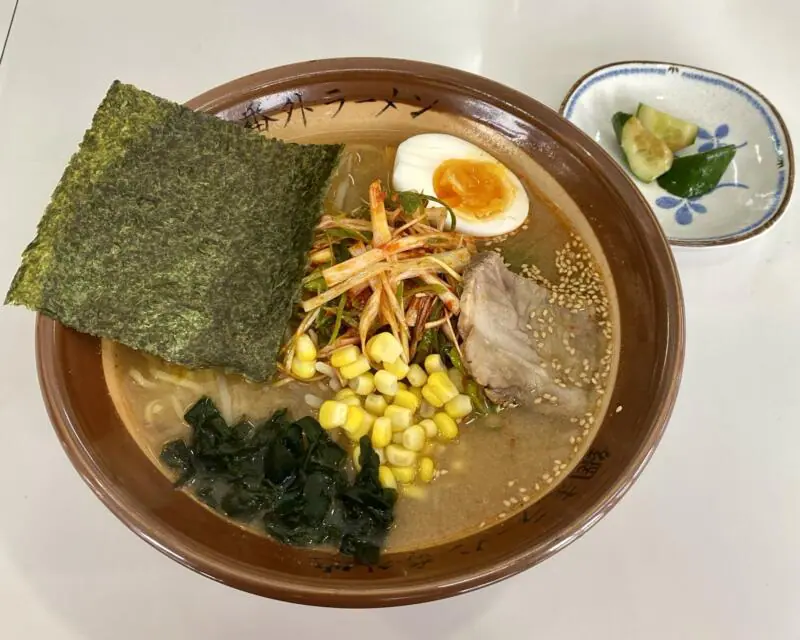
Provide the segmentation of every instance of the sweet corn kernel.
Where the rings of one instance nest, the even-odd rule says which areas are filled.
[[[301,334],[295,342],[295,356],[301,360],[308,362],[311,362],[315,360],[317,356],[317,350],[315,345],[311,338],[306,334]]]
[[[363,418],[363,423],[367,428],[367,432],[363,435],[367,435],[372,428],[377,417],[365,410]]]
[[[345,388],[337,392],[334,399],[348,406],[361,406],[361,400],[355,393],[352,389]]]
[[[426,433],[424,427],[417,425],[412,425],[403,432],[403,438],[402,443],[405,448],[411,451],[418,452],[422,451],[425,445]]]
[[[445,372],[434,372],[429,377],[426,387],[430,388],[443,403],[447,403],[458,395],[458,390]]]
[[[438,433],[438,428],[436,424],[433,420],[429,419],[423,419],[419,424],[425,430],[426,438],[431,439],[437,437]]]
[[[416,474],[416,468],[412,466],[392,466],[391,471],[397,482],[404,484],[409,484],[414,481]]]
[[[444,404],[444,403],[430,386],[426,384],[422,389],[422,395],[425,402],[432,406],[436,408],[441,408]]]
[[[424,457],[420,459],[418,469],[418,476],[421,481],[425,483],[429,483],[433,480],[435,469],[434,461],[429,457]]]
[[[378,471],[378,478],[380,483],[383,488],[393,489],[397,489],[397,482],[394,475],[389,467],[384,465],[380,465]]]
[[[404,361],[402,357],[398,357],[395,361],[387,363],[383,362],[383,368],[396,376],[400,380],[406,377],[409,370],[409,365]]]
[[[389,403],[387,401],[383,396],[374,393],[368,395],[365,399],[364,406],[370,413],[376,416],[382,416],[386,409]]]
[[[403,439],[403,431],[399,431],[394,433],[393,432],[392,441],[393,444],[402,445]]]
[[[396,376],[385,370],[379,370],[374,375],[374,383],[376,388],[380,393],[391,396],[395,395],[398,389],[398,381]]]
[[[354,442],[359,442],[362,437],[369,434],[375,419],[375,417],[363,410],[361,425],[360,427],[353,431],[347,431],[346,424],[344,429],[349,439]],[[350,415],[348,411],[348,420]]]
[[[367,358],[363,356],[359,356],[354,362],[340,368],[339,371],[344,378],[348,380],[354,378],[370,371],[371,366]]]
[[[330,248],[327,248],[311,253],[309,257],[311,264],[320,264],[333,261],[334,259],[333,253]]]
[[[394,444],[390,444],[385,449],[387,460],[390,465],[401,467],[411,466],[416,463],[417,456],[416,452],[408,450],[401,446]]]
[[[429,375],[435,372],[446,372],[446,367],[440,355],[438,354],[429,354],[425,359],[424,363],[425,369]]]
[[[464,377],[460,370],[452,368],[447,371],[448,376],[460,394],[464,392]]]
[[[427,380],[428,376],[424,369],[418,364],[412,364],[407,372],[406,377],[411,385],[414,387],[423,387]]]
[[[383,448],[377,448],[379,449],[374,449],[374,450],[378,457],[380,465],[381,464],[386,464],[386,459],[385,452]]]
[[[367,343],[366,347],[367,355],[375,362],[380,363],[393,362],[397,360],[403,352],[401,344],[391,333],[386,332],[382,332],[373,336]]]
[[[375,419],[372,429],[371,441],[374,448],[383,448],[392,443],[392,427],[390,418],[384,417],[379,417]]]
[[[472,401],[468,395],[460,394],[445,404],[445,411],[452,419],[457,420],[466,417],[473,411]]]
[[[354,434],[361,429],[363,421],[363,417],[366,412],[359,406],[349,406],[347,416],[343,428],[349,435]]]
[[[348,415],[348,405],[334,400],[328,400],[323,402],[320,408],[319,419],[320,425],[325,429],[332,429],[340,427],[344,425]]]
[[[398,386],[398,390],[401,390],[408,391],[409,389],[408,385],[401,381],[398,381],[397,386]]]
[[[422,389],[419,387],[410,387],[407,391],[416,397],[420,403],[423,401],[422,393]]]
[[[419,415],[423,418],[432,418],[436,412],[435,408],[430,403],[423,399],[419,411]]]
[[[443,440],[452,440],[456,438],[459,432],[457,424],[450,416],[443,412],[439,412],[434,415],[433,420],[438,428],[438,436]]]
[[[413,411],[408,408],[394,404],[388,406],[384,414],[384,416],[390,419],[394,431],[399,431],[410,427],[413,422]]]
[[[353,462],[354,467],[356,471],[360,471],[361,467],[360,462],[360,451],[361,453],[360,445],[356,444],[353,448],[351,454],[351,458]]]
[[[330,360],[331,365],[336,368],[340,368],[353,363],[362,355],[358,346],[354,345],[349,345],[335,350],[331,355]]]
[[[316,360],[308,361],[302,360],[297,357],[293,357],[291,365],[291,372],[296,377],[303,380],[308,380],[316,375]]]
[[[355,431],[351,433],[349,432],[345,432],[349,440],[354,443],[360,442],[361,438],[369,434],[370,429],[369,426],[362,422],[362,426]]]
[[[373,392],[375,387],[372,373],[367,372],[349,380],[349,386],[357,395],[366,396]]]
[[[412,413],[416,412],[420,405],[420,401],[415,394],[405,390],[398,390],[394,398],[394,404],[403,407],[408,408]]]

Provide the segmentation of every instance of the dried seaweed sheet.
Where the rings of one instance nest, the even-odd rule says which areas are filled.
[[[66,169],[8,292],[6,303],[22,305],[41,312],[81,332],[103,337],[190,367],[219,366],[259,381],[275,372],[276,359],[295,300],[329,180],[339,158],[341,145],[298,145],[267,139],[238,125],[188,109],[117,81],[112,84],[79,148]]]

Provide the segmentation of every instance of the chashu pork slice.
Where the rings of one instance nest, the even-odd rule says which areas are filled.
[[[466,364],[475,380],[487,389],[489,396],[496,402],[515,400],[523,401],[531,395],[545,398],[547,404],[575,414],[586,412],[590,407],[590,385],[580,380],[580,371],[596,364],[600,330],[587,311],[572,312],[549,302],[554,296],[550,291],[530,279],[519,276],[506,268],[500,256],[492,251],[476,255],[465,274],[458,329],[464,341],[462,347]]]

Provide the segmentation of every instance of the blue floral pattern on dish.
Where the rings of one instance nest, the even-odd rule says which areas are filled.
[[[699,202],[703,198],[709,195],[718,189],[727,187],[748,189],[749,187],[743,183],[731,182],[725,182],[717,185],[714,190],[706,194],[692,198],[682,198],[674,196],[662,196],[656,199],[655,204],[662,209],[675,209],[675,219],[678,224],[683,225],[688,225],[692,223],[695,214],[704,214],[708,211],[707,207]]]
[[[703,142],[698,147],[697,152],[702,153],[730,143],[723,140],[730,134],[730,126],[724,123],[716,127],[713,134],[702,127],[698,129],[697,138]],[[738,149],[747,145],[747,141],[734,147]]]
[[[703,214],[707,212],[707,208],[698,202],[698,198],[682,198],[671,196],[663,196],[656,199],[656,205],[664,209],[676,209],[675,214],[675,219],[678,224],[687,225],[693,221],[694,214]]]
[[[657,198],[654,204],[663,209],[675,209],[675,221],[681,225],[688,225],[692,223],[695,214],[704,214],[708,211],[707,207],[699,202],[704,197],[709,195],[718,189],[728,187],[749,189],[747,185],[737,182],[721,182],[709,193],[693,198],[682,198],[668,195]],[[697,135],[698,141],[702,141],[697,148],[697,153],[709,151],[730,143],[723,140],[731,133],[729,125],[722,123],[716,127],[713,133],[701,127]],[[735,146],[736,150],[747,145],[747,141]]]

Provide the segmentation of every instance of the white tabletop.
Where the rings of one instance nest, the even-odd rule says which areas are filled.
[[[14,14],[14,10],[17,4],[17,0],[0,0],[0,52],[2,50],[6,35],[11,22],[12,15]]]
[[[0,311],[0,506],[0,638],[21,639],[264,638],[415,638],[704,639],[800,638],[800,330],[800,220],[797,200],[776,227],[764,236],[734,248],[676,253],[685,290],[688,340],[684,379],[676,410],[655,457],[629,495],[585,537],[540,566],[491,588],[442,602],[409,608],[360,612],[312,609],[266,600],[224,587],[178,566],[129,533],[85,487],[61,451],[43,410],[34,369],[33,315],[17,308]],[[733,75],[756,86],[777,105],[792,132],[800,131],[800,93],[793,69],[800,54],[800,5],[782,0],[673,0],[667,3],[566,1],[547,3],[547,14],[527,1],[460,0],[239,2],[192,1],[21,0],[0,75],[0,283],[7,284],[63,169],[111,80],[118,78],[179,101],[225,81],[259,69],[303,59],[352,55],[411,57],[482,73],[556,107],[574,79],[594,66],[621,58],[681,61]],[[0,0],[0,33],[6,26],[7,0]]]

